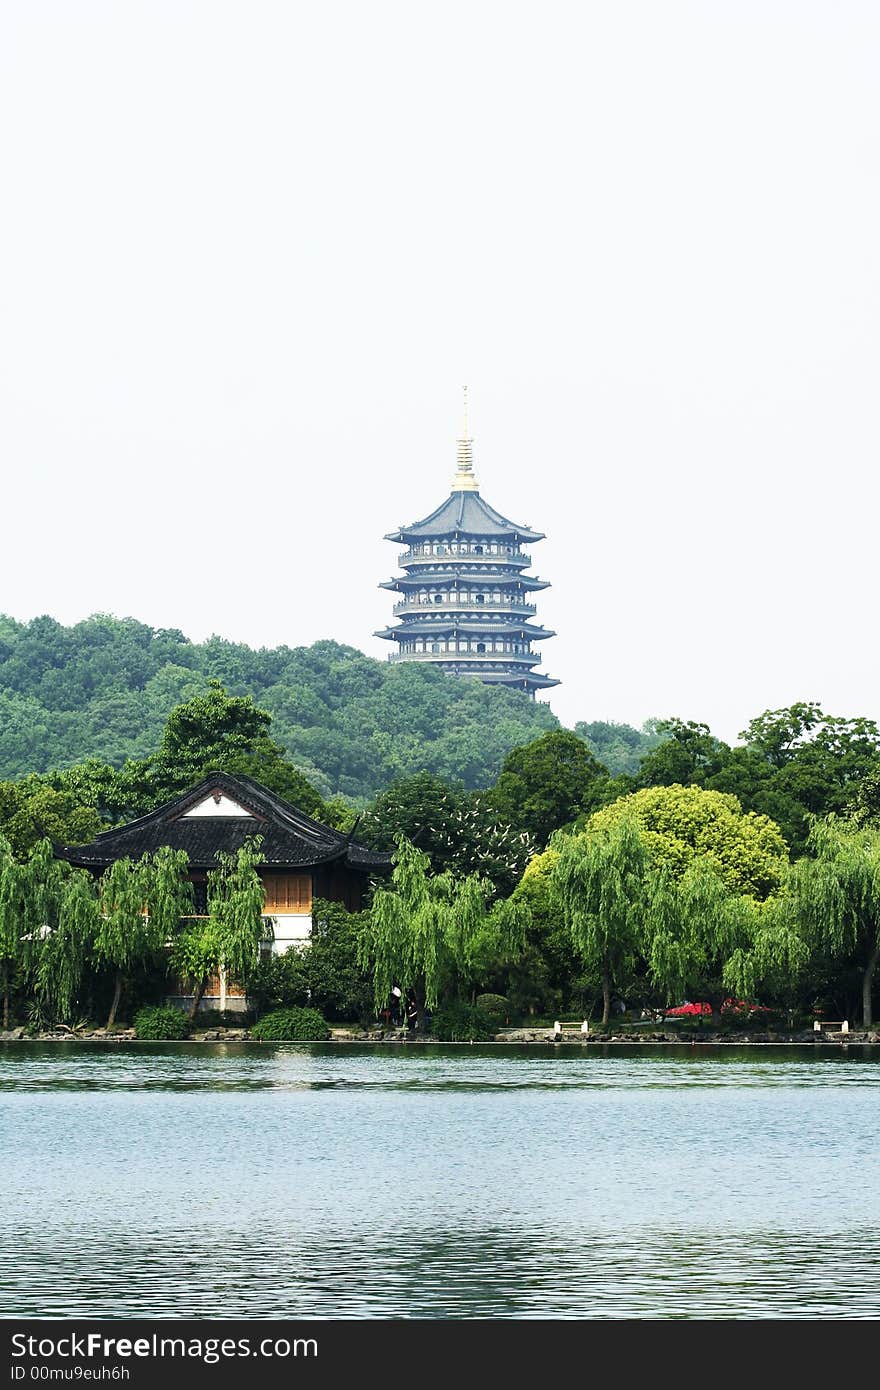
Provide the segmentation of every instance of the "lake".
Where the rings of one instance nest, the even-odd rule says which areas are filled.
[[[880,1317],[879,1048],[565,1047],[185,1044],[95,1045],[0,1045],[0,1312],[4,1316],[342,1318]]]

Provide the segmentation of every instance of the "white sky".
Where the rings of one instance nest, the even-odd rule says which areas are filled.
[[[0,462],[3,471],[0,607],[21,620],[45,611],[68,623],[99,610],[262,645],[335,638],[382,657],[391,649],[370,634],[390,620],[393,596],[374,587],[394,571],[396,550],[382,534],[431,511],[449,493],[463,382],[469,383],[477,475],[493,507],[548,534],[534,550],[535,569],[554,583],[539,599],[539,618],[560,634],[543,646],[543,668],[565,682],[549,698],[560,719],[701,718],[728,739],[765,707],[818,698],[831,713],[879,716],[877,610],[880,173],[880,5],[846,0],[501,2],[186,0],[2,0],[0,27]]]

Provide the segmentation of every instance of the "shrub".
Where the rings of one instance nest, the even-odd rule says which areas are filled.
[[[493,1039],[497,1030],[490,1016],[480,1006],[457,1001],[437,1011],[433,1016],[431,1031],[432,1035],[441,1041],[461,1042],[484,1041]]]
[[[292,1007],[285,1009],[280,1009],[265,1015],[251,1028],[251,1038],[268,1041],[303,1041],[322,1040],[328,1037],[329,1031],[325,1020],[316,1009]]]
[[[281,954],[268,957],[255,964],[247,979],[247,989],[248,1001],[258,1016],[271,1011],[282,1010],[306,1005],[309,999],[309,980],[303,951],[296,946]]]
[[[137,1038],[141,1040],[184,1040],[189,1034],[191,1025],[187,1015],[181,1010],[168,1006],[149,1006],[140,1009],[135,1016],[134,1023]]]
[[[477,996],[476,1003],[477,1008],[483,1011],[495,1026],[499,1027],[503,1026],[510,1016],[510,1002],[506,996],[492,993],[485,993]]]

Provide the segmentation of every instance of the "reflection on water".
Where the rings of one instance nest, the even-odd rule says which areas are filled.
[[[7,1316],[390,1317],[880,1317],[880,1252],[868,1233],[880,1225],[880,1185],[867,1179],[876,1153],[880,1050],[707,1049],[545,1050],[216,1045],[106,1048],[75,1045],[0,1048],[0,1220],[7,1257],[0,1266],[0,1312]]]

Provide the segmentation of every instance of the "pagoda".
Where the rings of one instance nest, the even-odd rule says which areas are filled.
[[[549,587],[548,582],[527,574],[532,559],[520,547],[543,540],[543,534],[508,520],[482,499],[473,466],[472,443],[467,426],[467,394],[463,435],[458,441],[457,466],[450,496],[426,518],[388,534],[386,539],[408,547],[398,559],[404,574],[379,585],[401,595],[393,610],[400,622],[374,634],[398,643],[398,651],[389,656],[390,662],[430,662],[451,675],[477,677],[484,682],[519,689],[534,697],[535,691],[558,685],[559,681],[534,670],[540,659],[530,644],[556,635],[552,631],[533,624],[536,607],[529,599],[536,591]]]

